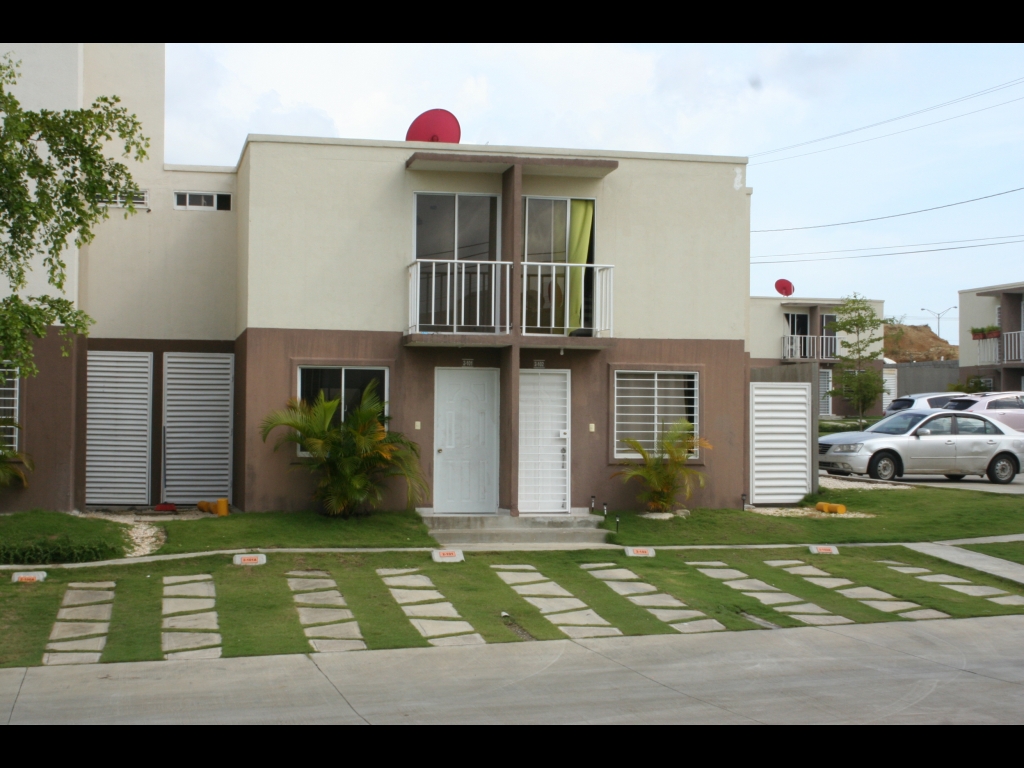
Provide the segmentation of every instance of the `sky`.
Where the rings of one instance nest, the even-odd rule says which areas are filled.
[[[429,108],[446,108],[459,117],[463,143],[750,156],[746,183],[752,187],[751,294],[774,295],[775,280],[788,278],[802,297],[839,297],[856,292],[885,302],[886,314],[912,324],[937,323],[923,308],[940,312],[957,304],[960,289],[1024,280],[1024,242],[870,258],[838,258],[885,252],[970,246],[1024,238],[1024,191],[925,213],[851,225],[780,232],[756,232],[874,218],[934,207],[1024,187],[1024,45],[370,45],[167,45],[166,163],[234,165],[249,132],[401,141],[412,119]],[[781,152],[771,151],[896,118],[1020,79],[1019,83],[908,118]],[[957,309],[943,315],[942,336],[957,344]]]

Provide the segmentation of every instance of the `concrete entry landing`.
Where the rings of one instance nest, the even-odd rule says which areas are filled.
[[[526,543],[565,544],[605,543],[606,531],[598,527],[603,518],[593,515],[534,515],[514,517],[507,515],[463,515],[423,515],[423,519],[433,537],[444,546],[483,544],[522,544]]]

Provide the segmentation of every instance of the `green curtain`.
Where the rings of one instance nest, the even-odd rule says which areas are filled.
[[[571,200],[568,263],[573,264],[586,264],[589,251],[594,211],[594,201],[586,200]],[[584,269],[571,269],[569,284],[569,332],[579,329],[582,325],[582,316],[584,277]]]

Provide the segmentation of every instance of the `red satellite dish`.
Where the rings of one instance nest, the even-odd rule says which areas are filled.
[[[461,127],[456,117],[449,111],[442,109],[432,109],[421,114],[411,124],[407,132],[405,141],[459,143],[461,136]]]
[[[775,282],[774,286],[777,292],[782,295],[787,297],[792,295],[795,289],[793,283],[786,279],[780,279]]]

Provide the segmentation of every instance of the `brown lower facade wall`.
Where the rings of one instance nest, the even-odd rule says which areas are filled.
[[[1005,364],[997,366],[964,366],[959,369],[959,383],[966,383],[971,377],[992,378],[993,391],[1018,391],[1024,388],[1024,367],[1018,363],[1015,367],[1013,364]]]
[[[401,333],[249,328],[236,340],[236,409],[235,504],[248,511],[309,509],[312,480],[298,462],[293,445],[274,450],[275,436],[264,442],[258,431],[263,418],[297,395],[299,366],[379,365],[389,367],[391,426],[419,443],[425,475],[432,484],[434,427],[434,370],[438,367],[487,367],[501,370],[499,506],[517,510],[518,369],[531,369],[541,360],[546,369],[569,369],[572,389],[571,507],[587,507],[592,495],[611,509],[635,508],[636,489],[611,476],[618,469],[611,453],[611,385],[614,368],[699,371],[701,432],[715,447],[701,459],[699,468],[706,473],[706,489],[697,489],[692,506],[739,508],[747,483],[746,444],[747,363],[743,341],[615,339],[604,349],[565,347],[528,348],[529,342],[518,337],[503,348],[406,347]],[[396,486],[386,499],[386,506],[404,506],[404,489]]]

